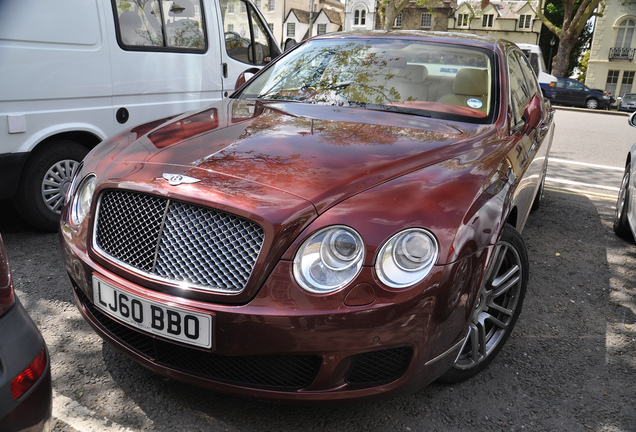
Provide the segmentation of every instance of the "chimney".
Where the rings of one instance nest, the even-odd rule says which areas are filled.
[[[486,8],[490,3],[490,0],[481,0],[481,8],[482,10]]]

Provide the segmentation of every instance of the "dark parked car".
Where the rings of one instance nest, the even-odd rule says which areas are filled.
[[[633,112],[636,111],[636,94],[625,94],[620,100],[618,106],[618,110],[621,111]]]
[[[15,294],[11,275],[4,245],[0,236],[0,430],[4,432],[21,431],[49,431],[52,412],[52,390],[49,355],[44,341],[40,333]]]
[[[485,368],[503,346],[520,314],[528,280],[528,259],[521,233],[531,208],[540,204],[553,130],[552,116],[525,56],[516,45],[495,39],[419,32],[372,32],[324,35],[296,45],[227,99],[200,111],[126,130],[93,149],[75,175],[61,220],[61,240],[64,258],[81,314],[103,338],[140,363],[161,374],[219,391],[258,398],[298,401],[333,401],[371,398],[413,390],[439,378],[449,381],[463,381]]]
[[[589,88],[577,80],[566,78],[558,78],[554,91],[555,93],[551,103],[573,106],[584,107],[591,109],[603,109],[608,107],[611,102],[611,98],[600,91]]]

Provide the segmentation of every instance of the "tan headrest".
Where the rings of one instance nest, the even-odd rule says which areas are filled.
[[[475,96],[482,96],[487,94],[488,88],[488,75],[486,70],[476,69],[464,68],[459,70],[455,78],[453,86],[453,92],[457,94]]]
[[[408,76],[412,82],[421,82],[425,80],[428,75],[428,71],[425,65],[411,64],[407,64],[407,72]]]

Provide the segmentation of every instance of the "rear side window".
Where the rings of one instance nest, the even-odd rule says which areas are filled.
[[[250,5],[240,0],[220,0],[225,37],[225,46],[228,56],[243,63],[254,65],[263,65],[269,63],[279,52],[269,37],[268,32],[254,8]]]
[[[201,0],[113,0],[113,7],[115,16],[118,42],[123,49],[134,50],[200,52],[205,52],[207,48],[207,41],[205,35],[205,22]]]

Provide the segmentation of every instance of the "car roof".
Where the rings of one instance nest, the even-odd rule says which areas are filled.
[[[447,32],[437,32],[431,31],[409,30],[388,31],[380,30],[371,30],[369,31],[335,32],[314,37],[313,39],[332,39],[365,38],[398,38],[463,45],[479,47],[494,50],[497,45],[516,45],[504,40],[491,37],[471,34]]]

